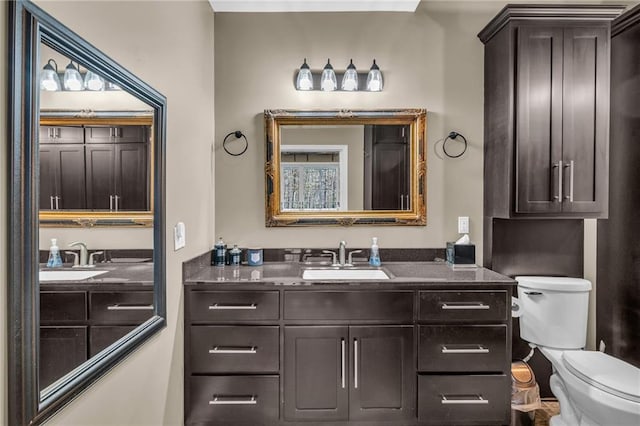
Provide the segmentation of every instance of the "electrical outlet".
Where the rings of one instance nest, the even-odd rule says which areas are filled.
[[[178,222],[174,227],[174,252],[186,246],[186,237],[185,224],[182,222]]]
[[[468,234],[469,232],[469,217],[465,216],[462,216],[458,217],[458,233],[463,234]]]

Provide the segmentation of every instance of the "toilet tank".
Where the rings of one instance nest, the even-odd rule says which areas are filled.
[[[541,346],[562,349],[576,349],[585,348],[586,342],[589,292],[591,288],[591,281],[575,278],[531,276],[519,276],[515,278],[518,283],[518,296],[523,314],[519,319],[521,338],[528,342]]]

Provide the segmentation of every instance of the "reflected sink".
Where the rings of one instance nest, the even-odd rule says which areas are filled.
[[[315,269],[309,268],[304,270],[302,277],[303,279],[312,280],[387,280],[391,278],[382,269],[339,269],[319,268]]]
[[[85,270],[43,270],[39,272],[39,281],[76,281],[83,280],[97,276],[105,273],[109,271]]]

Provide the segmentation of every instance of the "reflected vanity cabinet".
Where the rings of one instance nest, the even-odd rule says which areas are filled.
[[[504,218],[527,217],[607,217],[608,201],[609,66],[610,21],[624,9],[618,6],[559,6],[508,5],[480,32],[479,37],[485,46],[485,160],[484,169],[485,191],[485,216]]]
[[[40,210],[74,210],[83,209],[107,211],[145,211],[150,209],[149,182],[149,144],[150,130],[149,126],[133,125],[81,125],[41,126],[39,134],[40,170]]]
[[[507,425],[510,420],[510,334],[510,289],[464,290],[422,289],[406,285],[400,287],[351,290],[331,288],[281,289],[253,285],[243,291],[238,282],[231,291],[215,285],[197,284],[185,286],[185,425],[245,426],[268,425],[386,426],[461,425]]]

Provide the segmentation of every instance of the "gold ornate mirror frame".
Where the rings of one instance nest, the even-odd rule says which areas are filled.
[[[320,111],[280,110],[264,110],[266,153],[265,174],[266,227],[298,226],[355,225],[404,225],[421,226],[426,225],[426,109],[403,109],[401,110],[342,110]],[[328,210],[282,210],[281,205],[281,126],[292,126],[380,125],[392,125],[409,126],[409,181],[410,195],[409,208],[402,210],[348,210],[344,211]]]
[[[121,211],[79,210],[55,211],[39,210],[39,222],[41,227],[111,227],[115,226],[152,227],[154,215],[153,208],[154,202],[153,198],[154,190],[153,186],[154,166],[153,161],[148,161],[149,167],[148,187],[147,192],[149,199],[150,210],[142,211]],[[154,129],[153,116],[152,112],[130,111],[104,112],[84,111],[40,111],[40,126],[49,126],[110,125],[114,126],[123,125],[131,125],[150,126],[150,135],[148,159],[154,158],[154,143],[153,139]]]

